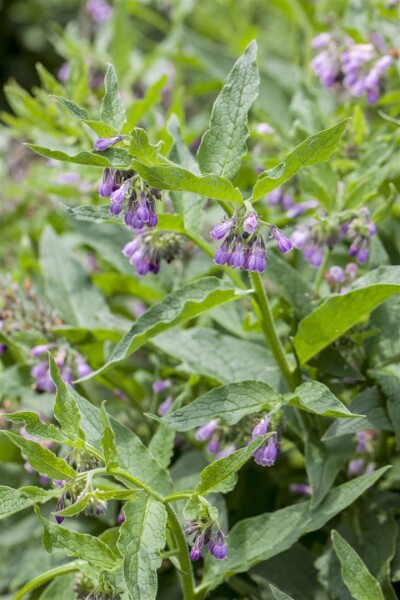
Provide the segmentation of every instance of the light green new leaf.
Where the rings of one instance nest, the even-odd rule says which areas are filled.
[[[242,203],[243,199],[240,190],[234,187],[228,179],[214,174],[199,176],[194,173],[171,162],[158,153],[161,147],[149,144],[146,132],[142,129],[136,128],[131,133],[130,153],[132,157],[131,165],[148,184],[160,189],[192,192],[203,196],[220,200]]]
[[[146,495],[137,501],[127,503],[124,508],[125,520],[120,529],[120,536],[117,544],[124,560],[124,576],[129,595],[132,600],[155,600],[157,596],[157,570],[161,565],[162,559],[160,553],[166,543],[166,536],[165,531],[167,519],[165,505]]]
[[[74,155],[69,155],[63,151],[55,150],[33,144],[26,144],[30,149],[44,157],[64,162],[69,162],[77,164],[96,166],[109,167],[110,163],[106,157],[102,155],[86,151],[82,151]]]
[[[105,86],[105,94],[102,100],[100,111],[100,119],[118,131],[121,131],[123,125],[126,121],[126,115],[125,108],[119,93],[117,75],[113,65],[109,64],[104,80]]]
[[[347,123],[350,119],[346,119],[331,128],[322,131],[308,138],[287,155],[284,161],[272,168],[260,174],[255,185],[253,192],[253,201],[259,200],[262,196],[279,186],[295,174],[301,167],[310,165],[328,160],[337,147],[346,127]]]
[[[4,418],[13,422],[18,423],[24,422],[26,431],[31,435],[44,440],[55,441],[61,443],[65,443],[69,440],[64,433],[53,424],[48,424],[40,420],[40,419],[36,412],[22,411],[15,413],[5,413]]]
[[[362,415],[351,413],[343,403],[330,391],[328,387],[321,383],[316,381],[305,382],[296,388],[295,392],[285,395],[286,404],[290,406],[295,406],[310,413],[326,416],[336,417],[355,418],[362,416]]]
[[[268,513],[242,520],[234,526],[229,535],[229,550],[227,559],[223,561],[216,561],[207,557],[202,588],[212,589],[228,577],[240,572],[244,572],[257,563],[272,557],[289,548],[304,534],[317,530],[352,503],[381,477],[391,467],[384,467],[373,473],[356,478],[330,491],[322,503],[317,507],[311,509],[311,501],[307,501],[283,508],[272,513]]]
[[[106,544],[91,535],[79,533],[75,531],[69,530],[49,521],[42,516],[37,508],[34,508],[43,526],[43,545],[48,552],[61,552],[68,556],[75,556],[86,561],[94,567],[101,570],[114,568],[118,563],[118,558],[110,549]]]
[[[100,442],[103,449],[105,460],[106,466],[111,469],[119,466],[118,455],[118,449],[116,444],[115,435],[110,423],[108,415],[105,409],[104,401],[101,406],[100,413],[100,417],[102,422],[104,426],[104,431]]]
[[[189,404],[164,416],[161,421],[177,431],[186,431],[204,424],[215,418],[219,417],[229,425],[234,425],[245,415],[260,412],[265,405],[275,404],[281,396],[265,383],[254,381],[244,381],[216,387],[197,398]]]
[[[35,504],[47,502],[48,500],[58,496],[60,492],[59,489],[55,489],[45,490],[37,487],[31,486],[24,487],[17,489],[5,486],[0,486],[0,520],[11,515],[27,508]]]
[[[61,377],[57,365],[53,356],[49,352],[49,366],[51,377],[57,389],[56,396],[56,400],[54,408],[54,415],[68,439],[72,440],[85,439],[84,434],[80,428],[80,413],[74,397],[70,392],[66,384]]]
[[[56,99],[64,105],[73,116],[81,120],[88,120],[88,115],[86,110],[70,100],[56,95],[52,95],[52,97]]]
[[[346,294],[331,296],[310,314],[301,321],[293,342],[300,363],[304,364],[362,319],[389,297],[400,292],[400,266],[384,266],[372,271],[355,282]]]
[[[239,168],[246,150],[246,141],[248,137],[247,122],[248,112],[258,94],[259,80],[258,68],[256,63],[257,47],[256,41],[254,39],[247,47],[243,55],[238,59],[228,77],[227,83],[223,88],[213,107],[209,128],[204,134],[197,155],[200,167],[202,173],[215,173],[232,180],[236,174]]]
[[[272,592],[275,599],[276,600],[293,600],[293,598],[280,590],[274,586],[270,584],[270,588]]]
[[[137,319],[129,331],[118,344],[107,361],[101,368],[87,376],[84,380],[91,378],[102,372],[134,352],[144,344],[158,334],[178,324],[193,318],[209,310],[214,307],[237,299],[241,296],[241,292],[232,288],[226,282],[214,277],[206,277],[188,285],[168,295],[159,303],[149,308],[142,316]]]
[[[73,116],[77,118],[83,122],[87,125],[101,137],[105,137],[106,138],[115,136],[117,132],[114,128],[109,126],[102,122],[89,119],[88,116],[87,111],[73,102],[60,96],[54,95],[51,97],[53,97],[63,104]]]
[[[74,478],[76,475],[75,471],[63,460],[59,458],[52,452],[35,441],[29,440],[10,431],[1,431],[2,434],[7,436],[14,444],[20,448],[26,458],[34,469],[40,473],[48,476],[49,478],[62,480],[68,478]]]
[[[269,433],[250,442],[247,446],[232,453],[227,456],[214,461],[201,472],[201,483],[197,486],[196,493],[202,495],[213,493],[227,493],[235,487],[237,480],[237,476],[236,472],[246,463],[253,454],[273,433]]]
[[[333,546],[341,564],[341,571],[343,580],[351,595],[356,600],[385,600],[382,590],[378,582],[369,571],[365,564],[357,553],[337,531],[332,530],[332,540]]]

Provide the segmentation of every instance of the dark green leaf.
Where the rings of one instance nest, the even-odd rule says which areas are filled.
[[[333,393],[323,384],[316,381],[302,383],[293,394],[288,394],[284,397],[287,399],[286,404],[300,408],[305,411],[326,416],[352,418],[356,418],[363,415],[351,413],[343,403],[339,401]]]
[[[105,94],[102,100],[100,111],[100,116],[102,121],[111,126],[117,131],[121,131],[123,125],[126,121],[126,117],[125,108],[119,93],[117,75],[113,65],[109,64],[107,70],[104,81],[105,85]]]
[[[80,439],[84,440],[84,434],[80,428],[80,413],[74,397],[70,392],[66,384],[62,379],[55,361],[52,355],[49,353],[49,366],[51,377],[57,389],[56,398],[56,402],[54,408],[54,415],[68,439],[75,440]]]
[[[55,489],[45,490],[34,486],[22,487],[19,489],[15,489],[5,486],[0,486],[0,520],[11,515],[27,508],[35,504],[45,502],[59,495],[59,490]]]

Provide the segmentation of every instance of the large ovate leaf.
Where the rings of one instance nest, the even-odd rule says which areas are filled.
[[[243,294],[223,281],[213,277],[206,277],[188,285],[168,295],[159,303],[151,307],[140,317],[136,321],[129,331],[118,344],[105,364],[99,369],[89,375],[86,379],[97,375],[134,352],[144,344],[158,334],[178,324],[193,318],[219,305],[238,299]]]
[[[118,148],[112,148],[100,154],[96,152],[82,151],[76,154],[72,155],[60,150],[55,150],[33,144],[26,144],[30,149],[44,157],[53,159],[59,161],[84,165],[104,167],[125,168],[129,168],[130,162],[130,158],[128,153],[126,150]]]
[[[273,433],[268,433],[253,440],[245,447],[234,452],[225,457],[216,460],[206,467],[201,473],[201,481],[196,489],[196,493],[203,495],[220,492],[221,493],[227,493],[235,487],[237,480],[237,472],[249,459],[254,453]]]
[[[345,405],[330,391],[328,387],[321,383],[316,381],[306,382],[297,387],[294,393],[285,395],[287,405],[291,406],[295,406],[310,413],[333,417],[356,418],[363,415],[351,413]]]
[[[69,556],[75,556],[86,561],[97,569],[111,569],[116,566],[118,562],[118,558],[105,543],[93,536],[66,529],[61,526],[49,521],[42,516],[37,508],[35,509],[43,527],[43,545],[48,552],[61,552]]]
[[[322,304],[300,322],[298,329],[293,341],[296,352],[301,364],[304,364],[357,323],[388,298],[393,295],[400,292],[400,267],[395,266],[391,267],[380,267],[361,278],[352,285],[347,293],[342,295],[334,295],[325,300]]]
[[[384,596],[379,583],[368,570],[365,564],[357,553],[339,533],[335,529],[332,533],[332,540],[333,546],[342,566],[342,574],[343,580],[352,597],[356,600],[385,600]]]
[[[46,490],[32,486],[23,487],[16,489],[6,486],[0,486],[0,520],[11,515],[38,503],[43,503],[59,495],[59,489],[54,489]]]
[[[270,191],[279,186],[295,174],[301,167],[328,160],[337,147],[349,120],[347,118],[331,128],[322,131],[308,138],[287,155],[284,161],[272,168],[260,174],[253,190],[253,201],[257,200]]]
[[[247,47],[243,55],[238,59],[228,77],[227,82],[214,104],[208,129],[204,134],[197,156],[202,173],[215,173],[233,180],[239,168],[243,157],[246,151],[246,140],[248,136],[247,123],[248,112],[258,93],[259,77],[256,61],[257,45],[254,39]]]
[[[331,490],[322,503],[316,508],[311,509],[311,501],[302,502],[279,510],[243,520],[234,526],[229,535],[229,547],[228,556],[225,561],[218,562],[207,557],[204,577],[202,587],[207,588],[214,588],[225,579],[239,572],[247,571],[250,567],[287,549],[304,534],[319,529],[332,518],[352,503],[381,477],[389,467],[385,467],[373,473],[359,477],[338,487]]]
[[[136,501],[127,503],[124,508],[125,521],[121,527],[119,539],[117,544],[124,561],[124,576],[130,599],[135,600],[155,600],[157,593],[157,570],[161,565],[162,560],[160,553],[166,543],[166,536],[165,532],[167,517],[166,509],[162,503],[150,497],[143,497]]]
[[[105,92],[100,109],[100,116],[102,121],[111,126],[117,131],[121,131],[123,125],[126,121],[126,117],[125,108],[118,89],[118,82],[116,72],[113,65],[109,64],[107,70],[104,81],[105,87]]]
[[[165,424],[178,431],[186,431],[204,424],[215,418],[219,417],[229,425],[234,425],[245,415],[259,412],[268,405],[278,402],[280,395],[264,382],[248,381],[243,381],[237,383],[227,384],[211,390],[197,398],[188,405],[169,413],[162,419]]]
[[[76,476],[75,471],[63,460],[59,458],[50,450],[42,446],[38,442],[27,439],[10,431],[2,431],[1,433],[6,436],[17,446],[18,446],[32,467],[40,473],[50,478],[61,480],[68,478],[72,478]]]
[[[48,424],[42,421],[36,413],[28,411],[20,411],[22,412],[11,413],[7,413],[5,417],[6,419],[16,423],[25,423],[25,429],[27,433],[38,438],[45,440],[53,441],[61,443],[65,443],[68,441],[68,437],[59,429],[54,425],[50,423]]]
[[[192,172],[173,163],[159,154],[159,146],[150,145],[146,132],[140,128],[136,128],[131,133],[132,137],[130,145],[130,152],[132,156],[132,166],[148,184],[160,189],[191,192],[214,199],[242,203],[243,199],[239,189],[234,187],[228,179],[214,174],[210,174],[199,176]]]

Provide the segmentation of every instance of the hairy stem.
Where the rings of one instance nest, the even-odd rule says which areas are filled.
[[[74,561],[54,568],[43,573],[37,577],[33,579],[26,584],[14,595],[13,600],[20,600],[24,595],[48,582],[59,576],[72,572],[79,570],[79,561]]]

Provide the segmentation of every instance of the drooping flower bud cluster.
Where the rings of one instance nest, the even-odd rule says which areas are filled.
[[[210,554],[214,556],[217,560],[223,560],[227,557],[228,549],[225,539],[225,535],[219,525],[217,531],[213,533],[212,523],[208,521],[206,522],[199,520],[197,521],[190,521],[185,524],[184,531],[186,536],[189,537],[193,536],[192,543],[192,547],[190,553],[190,558],[194,561],[200,559],[203,550],[208,544]]]
[[[296,249],[303,251],[303,256],[312,267],[319,268],[322,264],[324,257],[324,251],[326,246],[330,251],[340,241],[350,241],[349,254],[351,257],[355,257],[359,264],[363,264],[367,262],[369,257],[369,247],[370,239],[376,232],[376,227],[371,218],[367,208],[362,207],[357,214],[353,214],[345,221],[329,222],[324,218],[319,220],[313,219],[299,225],[293,232],[291,236],[291,241]]]
[[[157,274],[159,272],[161,260],[164,260],[169,263],[182,253],[182,236],[172,232],[157,231],[148,231],[138,234],[136,238],[124,246],[122,253],[128,258],[130,263],[134,265],[138,274],[143,276],[149,273]]]
[[[341,86],[354,97],[359,97],[365,94],[369,104],[375,104],[379,98],[384,86],[383,77],[392,62],[392,56],[387,52],[383,39],[378,34],[373,37],[373,43],[356,44],[351,37],[342,38],[326,32],[316,36],[312,41],[312,48],[318,52],[312,61],[311,66],[323,85],[328,88]]]
[[[377,438],[378,432],[373,430],[361,431],[356,433],[357,438],[356,457],[349,461],[347,471],[348,477],[354,477],[363,474],[369,473],[375,470],[375,464],[369,459],[373,453],[373,440]]]
[[[55,356],[55,361],[60,371],[61,378],[68,384],[73,385],[73,380],[87,375],[92,371],[91,367],[87,364],[82,356],[69,348],[68,350],[64,349],[60,349]],[[47,392],[52,393],[56,391],[56,387],[50,375],[48,360],[47,356],[31,368],[31,375],[35,380],[34,389],[38,392]],[[34,346],[31,350],[31,357],[38,358],[56,346],[52,343]]]
[[[279,454],[280,448],[278,434],[274,433],[271,437],[254,452],[253,456],[256,463],[261,466],[273,466]],[[256,439],[261,436],[265,435],[268,431],[271,420],[271,415],[267,414],[253,427],[252,434],[252,440]]]
[[[214,262],[219,265],[227,265],[233,268],[239,268],[243,270],[262,273],[265,269],[267,265],[266,252],[266,246],[263,238],[260,232],[260,223],[258,214],[254,210],[248,211],[239,208],[231,218],[226,220],[221,224],[217,225],[211,230],[210,235],[214,240],[223,240],[222,244],[215,254]],[[275,238],[277,242],[279,250],[284,253],[288,252],[292,249],[292,245],[289,239],[284,236],[276,226],[268,225],[270,236]]]
[[[348,263],[344,269],[341,267],[336,265],[329,268],[325,274],[325,278],[329,286],[331,292],[340,292],[342,295],[348,291],[348,286],[356,279],[358,271],[358,266],[354,263]]]

